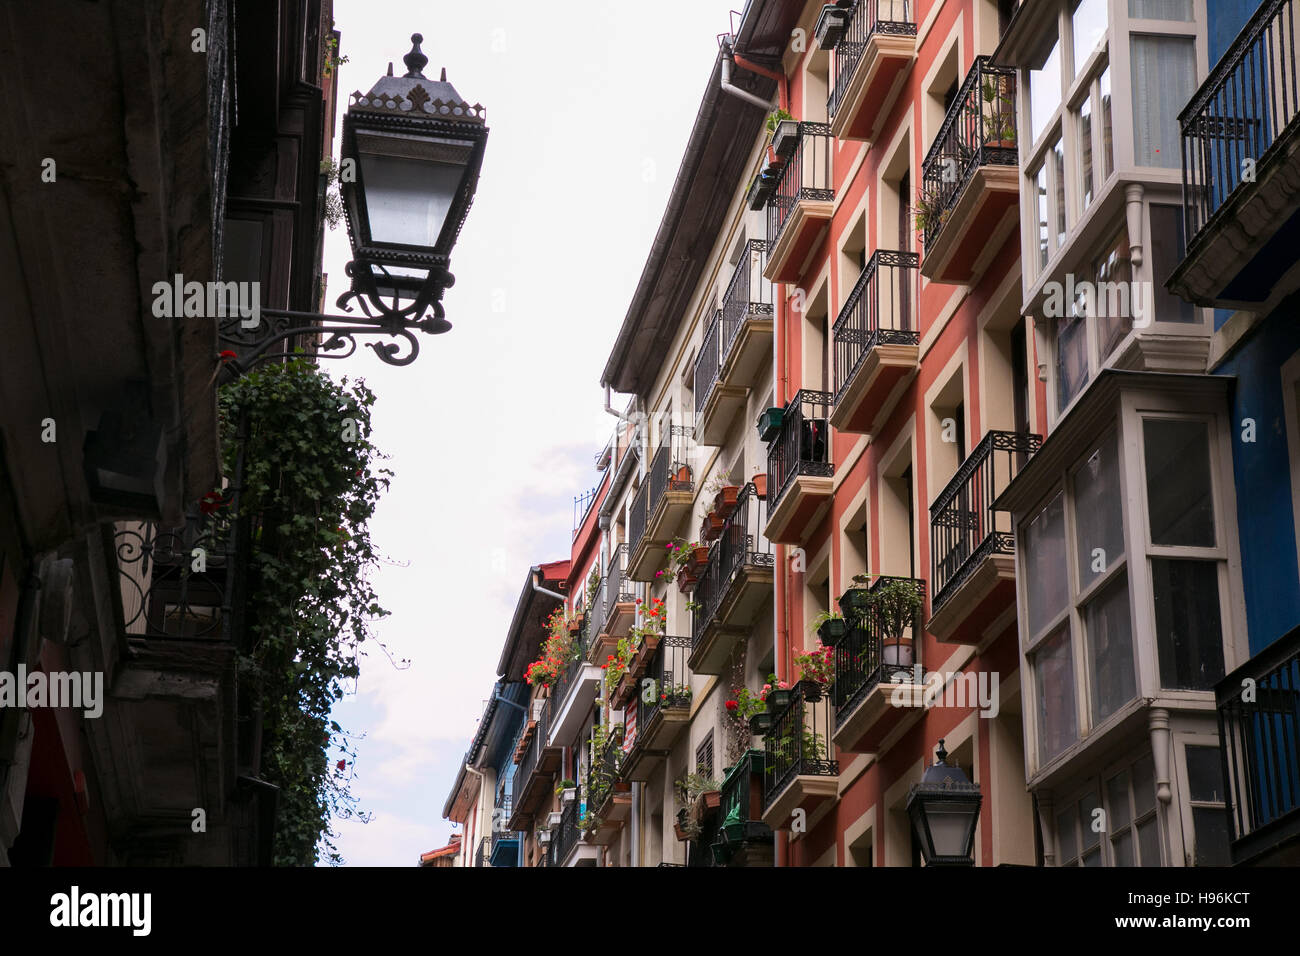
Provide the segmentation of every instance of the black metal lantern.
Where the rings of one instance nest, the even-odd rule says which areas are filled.
[[[940,739],[936,763],[926,770],[920,783],[913,786],[909,793],[906,808],[927,866],[972,866],[974,835],[982,799],[979,787],[970,781],[959,767],[947,765],[944,741]]]
[[[353,259],[346,268],[352,283],[336,304],[347,313],[357,306],[363,315],[337,316],[262,308],[262,324],[247,330],[238,317],[222,321],[221,340],[235,355],[222,357],[235,375],[263,361],[284,357],[289,351],[271,352],[273,345],[320,334],[316,357],[343,358],[356,352],[356,335],[381,335],[397,341],[367,343],[386,364],[408,365],[417,357],[420,345],[414,333],[438,334],[451,329],[440,299],[455,282],[447,266],[476,191],[488,134],[483,106],[466,102],[446,80],[445,69],[435,82],[422,74],[428,60],[421,50],[422,35],[412,34],[412,50],[403,58],[407,72],[397,78],[390,69],[367,93],[355,92],[343,120],[339,181]]]

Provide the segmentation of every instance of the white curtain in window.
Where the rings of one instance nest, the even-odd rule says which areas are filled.
[[[1139,18],[1181,21],[1187,22],[1192,20],[1192,0],[1129,0],[1129,17],[1134,18]]]
[[[1135,157],[1137,165],[1181,169],[1178,114],[1196,89],[1195,41],[1191,38],[1133,35],[1131,39],[1133,70],[1133,97],[1135,136]]]

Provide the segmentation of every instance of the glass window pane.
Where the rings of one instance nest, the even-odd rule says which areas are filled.
[[[1047,168],[1044,162],[1034,175],[1036,202],[1038,253],[1038,266],[1040,270],[1047,265],[1050,253],[1049,241]]]
[[[1107,29],[1107,0],[1078,0],[1072,12],[1072,23],[1074,68],[1076,72],[1082,67],[1088,57],[1101,41]]]
[[[1135,148],[1135,159],[1137,165],[1181,169],[1180,130],[1177,115],[1196,89],[1195,42],[1193,38],[1131,35],[1131,46]]]
[[[1195,847],[1195,866],[1227,866],[1231,863],[1226,812],[1221,808],[1212,808],[1192,807]]]
[[[1030,635],[1038,635],[1064,607],[1068,596],[1067,566],[1066,562],[1063,493],[1059,493],[1044,509],[1024,527],[1023,542],[1027,568],[1034,568],[1034,573],[1026,581],[1029,628]]]
[[[1061,72],[1059,48],[1059,42],[1054,42],[1050,50],[1042,61],[1042,66],[1029,72],[1030,100],[1031,142],[1037,142],[1044,131],[1051,116],[1059,105],[1061,100]]]
[[[1051,154],[1055,184],[1054,188],[1053,221],[1056,233],[1056,245],[1058,249],[1064,246],[1067,227],[1066,183],[1063,145],[1059,139],[1052,148]]]
[[[1101,837],[1100,830],[1104,828],[1104,816],[1096,812],[1101,806],[1099,795],[1090,791],[1080,800],[1079,809],[1082,828],[1083,846],[1085,851],[1100,844]]]
[[[1217,562],[1153,559],[1151,563],[1161,686],[1171,689],[1211,690],[1224,675],[1224,665]]]
[[[1087,349],[1086,321],[1083,315],[1064,317],[1058,322],[1057,341],[1057,402],[1058,412],[1064,412],[1072,400],[1088,382],[1090,374]]]
[[[1159,843],[1158,820],[1153,817],[1137,826],[1139,857],[1139,865],[1146,867],[1156,867],[1161,866]]]
[[[1152,204],[1150,208],[1151,220],[1151,245],[1152,265],[1155,281],[1152,319],[1163,322],[1196,322],[1195,307],[1188,301],[1168,291],[1165,284],[1185,255],[1184,221],[1181,207],[1167,204]]]
[[[1101,853],[1099,848],[1085,854],[1082,859],[1082,865],[1085,867],[1098,868],[1102,866]]]
[[[1099,77],[1100,102],[1102,125],[1102,177],[1103,181],[1110,176],[1114,168],[1111,89],[1110,82],[1109,67]]]
[[[1066,627],[1045,640],[1033,656],[1037,688],[1039,753],[1040,763],[1045,763],[1064,750],[1077,739],[1076,697],[1070,637]]]
[[[1115,867],[1130,867],[1135,865],[1133,843],[1134,832],[1130,829],[1118,834],[1112,839],[1112,848]]]
[[[1086,611],[1086,634],[1089,657],[1092,717],[1094,725],[1102,722],[1134,697],[1136,693],[1136,683],[1127,580],[1127,574],[1122,576],[1088,604]]]
[[[1156,803],[1153,758],[1151,754],[1147,754],[1132,766],[1135,813],[1140,816],[1155,809]]]
[[[1131,821],[1132,817],[1129,805],[1129,771],[1122,771],[1107,781],[1107,798],[1109,806],[1109,827],[1113,831],[1127,827]]]
[[[1101,363],[1106,362],[1132,328],[1133,320],[1131,253],[1126,225],[1111,237],[1104,251],[1093,263],[1093,277],[1094,313],[1098,322],[1098,338]]]
[[[1200,547],[1213,547],[1216,542],[1210,464],[1209,428],[1207,423],[1193,420],[1143,419],[1147,492],[1151,541],[1156,545]]]
[[[1078,820],[1077,807],[1071,806],[1057,816],[1058,862],[1063,866],[1076,858],[1078,850],[1076,828]]]
[[[1158,19],[1188,22],[1193,19],[1192,0],[1129,0],[1129,16],[1133,18]]]
[[[1188,787],[1191,800],[1195,802],[1223,803],[1225,798],[1222,782],[1222,768],[1219,747],[1188,745],[1185,750],[1188,773]]]
[[[1116,435],[1112,432],[1073,474],[1074,511],[1079,587],[1083,591],[1099,576],[1121,559],[1125,551]]]
[[[1093,141],[1093,106],[1092,97],[1087,97],[1081,105],[1077,117],[1080,149],[1081,187],[1082,206],[1085,211],[1089,208],[1094,197]]]

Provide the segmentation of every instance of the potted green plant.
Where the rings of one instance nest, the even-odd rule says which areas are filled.
[[[913,209],[916,230],[924,237],[938,232],[943,226],[950,214],[951,210],[942,200],[935,189],[920,189]]]
[[[909,668],[913,665],[913,635],[907,631],[915,631],[923,605],[923,593],[917,583],[909,579],[899,578],[879,578],[870,591],[871,598],[868,610],[879,627],[882,635],[882,662],[888,667]]]
[[[1005,81],[998,77],[989,77],[981,86],[982,111],[984,127],[984,145],[992,148],[1013,149],[1017,146],[1014,101],[1005,88]]]
[[[577,786],[572,779],[566,778],[558,783],[554,790],[556,797],[563,797],[567,791],[577,792],[573,789]],[[566,798],[564,802],[573,802]]]
[[[772,146],[777,156],[783,159],[788,159],[794,152],[798,142],[799,132],[798,124],[793,118],[789,112],[783,109],[777,109],[768,118],[766,126],[772,138]]]
[[[831,3],[823,6],[816,23],[814,34],[821,49],[826,51],[833,50],[839,43],[847,29],[852,1],[846,2]]]
[[[829,648],[833,648],[844,636],[846,632],[846,621],[842,615],[834,612],[827,611],[821,613],[814,618],[810,625],[811,630],[818,636],[822,644]]]

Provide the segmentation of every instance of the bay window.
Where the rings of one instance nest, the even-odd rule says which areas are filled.
[[[1181,152],[1178,113],[1197,89],[1195,41],[1193,37],[1133,34],[1130,39],[1135,162],[1140,166],[1181,169]]]
[[[1095,867],[1162,866],[1160,835],[1152,755],[1147,753],[1135,761],[1125,763],[1100,776],[1087,780],[1084,790],[1075,792],[1056,816],[1057,865]],[[1093,821],[1105,822],[1098,832]]]

